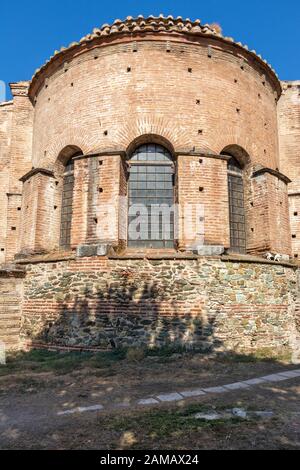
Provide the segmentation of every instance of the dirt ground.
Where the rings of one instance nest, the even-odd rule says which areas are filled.
[[[130,354],[121,351],[93,354],[34,351],[9,358],[7,366],[0,366],[0,449],[300,449],[300,377],[276,383],[270,383],[220,395],[210,394],[172,404],[162,404],[149,408],[137,406],[135,400],[166,392],[180,391],[191,388],[216,386],[295,368],[285,358],[275,359],[247,356],[210,357],[194,353],[173,353],[166,351],[149,355],[136,351]],[[273,411],[272,417],[243,419],[235,418],[208,422],[195,419],[195,413],[201,411],[222,410],[241,406],[247,410]],[[80,406],[90,406],[96,404],[102,404],[105,410],[58,416],[58,412]]]

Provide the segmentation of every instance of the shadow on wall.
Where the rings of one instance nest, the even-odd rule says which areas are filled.
[[[168,288],[164,285],[157,285],[152,282],[145,282],[135,279],[130,281],[130,273],[125,272],[114,282],[101,288],[85,286],[82,292],[71,299],[66,299],[61,303],[55,320],[49,322],[32,338],[34,343],[54,344],[62,346],[92,348],[114,348],[134,346],[153,347],[167,346],[191,348],[206,351],[221,347],[222,343],[214,337],[214,318],[205,319],[199,297],[195,301],[187,299],[189,292],[188,283],[180,279],[180,288],[174,297],[174,289],[170,283]]]
[[[94,259],[88,261],[30,266],[24,284],[24,296],[21,333],[21,342],[31,342],[35,345],[57,345],[66,347],[108,349],[133,346],[153,347],[168,346],[191,348],[207,352],[227,350],[250,353],[262,348],[269,348],[274,351],[282,348],[291,349],[291,341],[293,334],[297,342],[295,319],[300,312],[295,300],[297,287],[294,270],[288,267],[256,264],[224,263],[219,261],[201,262],[197,260],[182,261],[148,260],[111,260],[107,262]]]

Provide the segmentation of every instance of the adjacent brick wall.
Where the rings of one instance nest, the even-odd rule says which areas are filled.
[[[6,250],[7,215],[7,205],[8,201],[7,194],[9,191],[9,152],[11,128],[13,109],[13,103],[11,102],[0,104],[0,263],[5,262]]]
[[[24,181],[22,204],[22,218],[20,230],[20,241],[19,252],[23,254],[28,254],[36,252],[46,252],[58,248],[59,239],[58,222],[58,218],[56,214],[57,209],[60,205],[61,201],[57,202],[56,186],[54,177],[42,171],[36,171]]]
[[[279,101],[278,106],[279,135],[280,149],[280,165],[281,171],[285,173],[292,181],[289,187],[290,221],[291,227],[292,237],[291,241],[292,245],[292,253],[295,258],[300,258],[300,225],[299,221],[300,209],[300,81],[293,81],[289,82],[283,82],[283,93]]]
[[[33,107],[31,102],[28,97],[28,91],[29,81],[10,84],[13,97],[13,101],[1,104],[0,107],[0,223],[0,262],[12,260],[18,249],[21,214],[16,212],[20,206],[20,195],[22,192],[22,184],[18,179],[32,167],[32,133]]]
[[[289,194],[289,209],[291,229],[292,243],[292,253],[295,259],[300,259],[300,192],[293,195]]]
[[[22,194],[12,194],[8,193],[7,196],[8,200],[7,205],[7,225],[6,248],[6,261],[13,261],[15,254],[19,251],[20,229],[22,197]]]
[[[289,82],[282,82],[283,92],[278,104],[279,137],[280,149],[280,170],[287,175],[292,181],[289,188],[291,192],[300,190],[300,161],[299,157],[300,149],[300,81],[293,81]]]
[[[248,196],[246,199],[247,215],[247,252],[254,254],[264,253],[268,251],[291,255],[291,235],[289,219],[289,207],[287,183],[275,176],[266,172],[254,177],[250,180]]]

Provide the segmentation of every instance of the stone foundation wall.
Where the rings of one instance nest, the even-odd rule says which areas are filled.
[[[260,348],[278,348],[289,347],[291,331],[295,324],[295,299],[297,295],[296,271],[293,267],[255,262],[224,260],[214,258],[158,259],[110,259],[97,257],[27,265],[27,273],[24,283],[23,313],[21,331],[22,343],[101,348],[138,345],[155,346],[166,344],[181,344],[206,350],[216,350],[253,351]]]

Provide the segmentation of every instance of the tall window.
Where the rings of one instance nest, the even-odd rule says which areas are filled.
[[[164,147],[154,144],[147,144],[137,148],[130,160],[129,187],[128,244],[129,247],[168,248],[174,248],[174,214],[173,210],[174,198],[174,166],[171,155]]]
[[[71,237],[72,210],[73,198],[74,176],[74,164],[73,157],[66,163],[65,170],[63,176],[62,202],[61,209],[61,217],[60,240],[60,246],[65,249],[70,247]]]
[[[237,160],[232,156],[228,163],[228,180],[229,202],[229,211],[230,233],[230,247],[231,251],[242,253],[246,253],[246,237],[245,222],[244,199],[243,171],[241,166]]]

